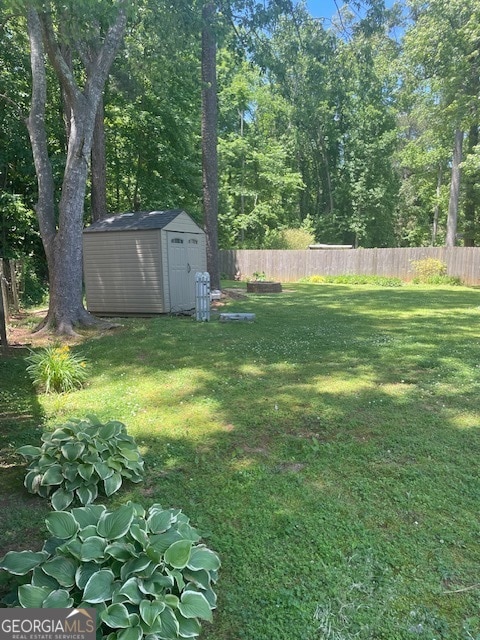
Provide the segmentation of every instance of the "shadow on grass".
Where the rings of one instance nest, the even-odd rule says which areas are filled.
[[[49,509],[44,500],[29,495],[23,485],[25,466],[23,459],[15,453],[16,448],[25,444],[39,442],[44,420],[43,413],[30,379],[26,373],[26,365],[23,355],[13,354],[0,360],[0,514],[0,556],[10,549],[23,549],[38,548],[43,541],[45,533],[44,519]]]

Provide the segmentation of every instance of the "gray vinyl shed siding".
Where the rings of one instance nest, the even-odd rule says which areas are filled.
[[[85,274],[87,305],[88,309],[94,313],[165,313],[165,291],[162,265],[161,230],[138,230],[93,234],[85,234],[84,241]]]
[[[206,271],[206,243],[204,231],[182,210],[144,214],[131,214],[113,217],[93,224],[84,231],[83,238],[84,262],[84,274],[87,304],[87,308],[94,313],[107,315],[167,313],[171,311],[170,296],[170,270],[168,252],[169,232],[195,234],[203,255],[198,270]]]

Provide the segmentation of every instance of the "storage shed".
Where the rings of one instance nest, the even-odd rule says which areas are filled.
[[[158,211],[127,213],[110,217],[94,223],[85,229],[83,235],[84,273],[87,307],[92,313],[107,315],[174,313],[195,309],[195,272],[206,271],[206,240],[204,232],[185,211],[179,210]]]

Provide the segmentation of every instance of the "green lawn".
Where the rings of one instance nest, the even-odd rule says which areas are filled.
[[[113,501],[113,505],[131,498],[148,506],[154,502],[182,508],[222,558],[214,625],[205,624],[202,639],[217,640],[480,639],[479,452],[480,292],[465,288],[287,285],[283,294],[231,300],[223,310],[256,312],[256,323],[196,323],[187,317],[124,320],[124,329],[86,342],[79,348],[91,365],[90,385],[69,395],[34,396],[21,357],[0,361],[0,508],[0,552],[41,544],[46,505],[22,490],[23,466],[12,450],[25,443],[38,444],[41,424],[53,425],[69,417],[95,413],[102,419],[121,419],[136,439],[146,460],[146,482],[125,487]]]

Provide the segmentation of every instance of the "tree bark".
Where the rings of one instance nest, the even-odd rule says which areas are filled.
[[[436,245],[435,244],[438,232],[438,225],[440,209],[440,200],[442,181],[442,177],[443,173],[441,164],[439,164],[437,176],[436,199],[434,210],[433,220],[432,227],[432,246]]]
[[[477,176],[473,175],[465,175],[465,196],[464,215],[465,219],[464,230],[464,246],[475,247],[477,198],[476,196],[477,186]],[[468,154],[473,154],[479,142],[479,128],[476,123],[470,127],[468,138]]]
[[[202,92],[202,161],[204,225],[206,234],[207,254],[207,268],[210,274],[211,288],[216,289],[220,288],[220,281],[218,251],[218,168],[217,145],[217,91],[216,68],[216,39],[214,29],[214,23],[216,11],[215,2],[205,2],[202,8],[202,43],[201,66]]]
[[[27,122],[36,170],[38,186],[38,199],[36,210],[48,264],[50,292],[48,315],[39,327],[53,330],[60,334],[74,334],[74,326],[83,325],[89,326],[99,322],[85,310],[83,303],[82,280],[82,239],[84,203],[95,119],[109,70],[121,41],[126,27],[126,13],[122,2],[115,22],[108,31],[103,44],[91,66],[86,68],[86,81],[82,91],[77,85],[69,64],[63,56],[48,14],[40,14],[32,7],[28,13],[28,30],[31,48],[32,98],[30,114]],[[53,176],[48,150],[45,116],[47,88],[43,43],[57,77],[65,103],[65,112],[70,115],[67,156],[58,208],[58,224],[55,215],[55,196]]]
[[[95,120],[91,157],[91,213],[93,222],[100,220],[108,216],[107,208],[106,189],[106,164],[105,141],[104,110],[104,105],[103,98],[100,98]]]
[[[462,130],[457,129],[455,133],[455,141],[452,160],[451,182],[450,189],[450,194],[447,223],[446,247],[454,247],[456,243],[457,226],[459,202],[460,184],[461,173],[460,166],[462,159],[463,138],[464,134]]]

